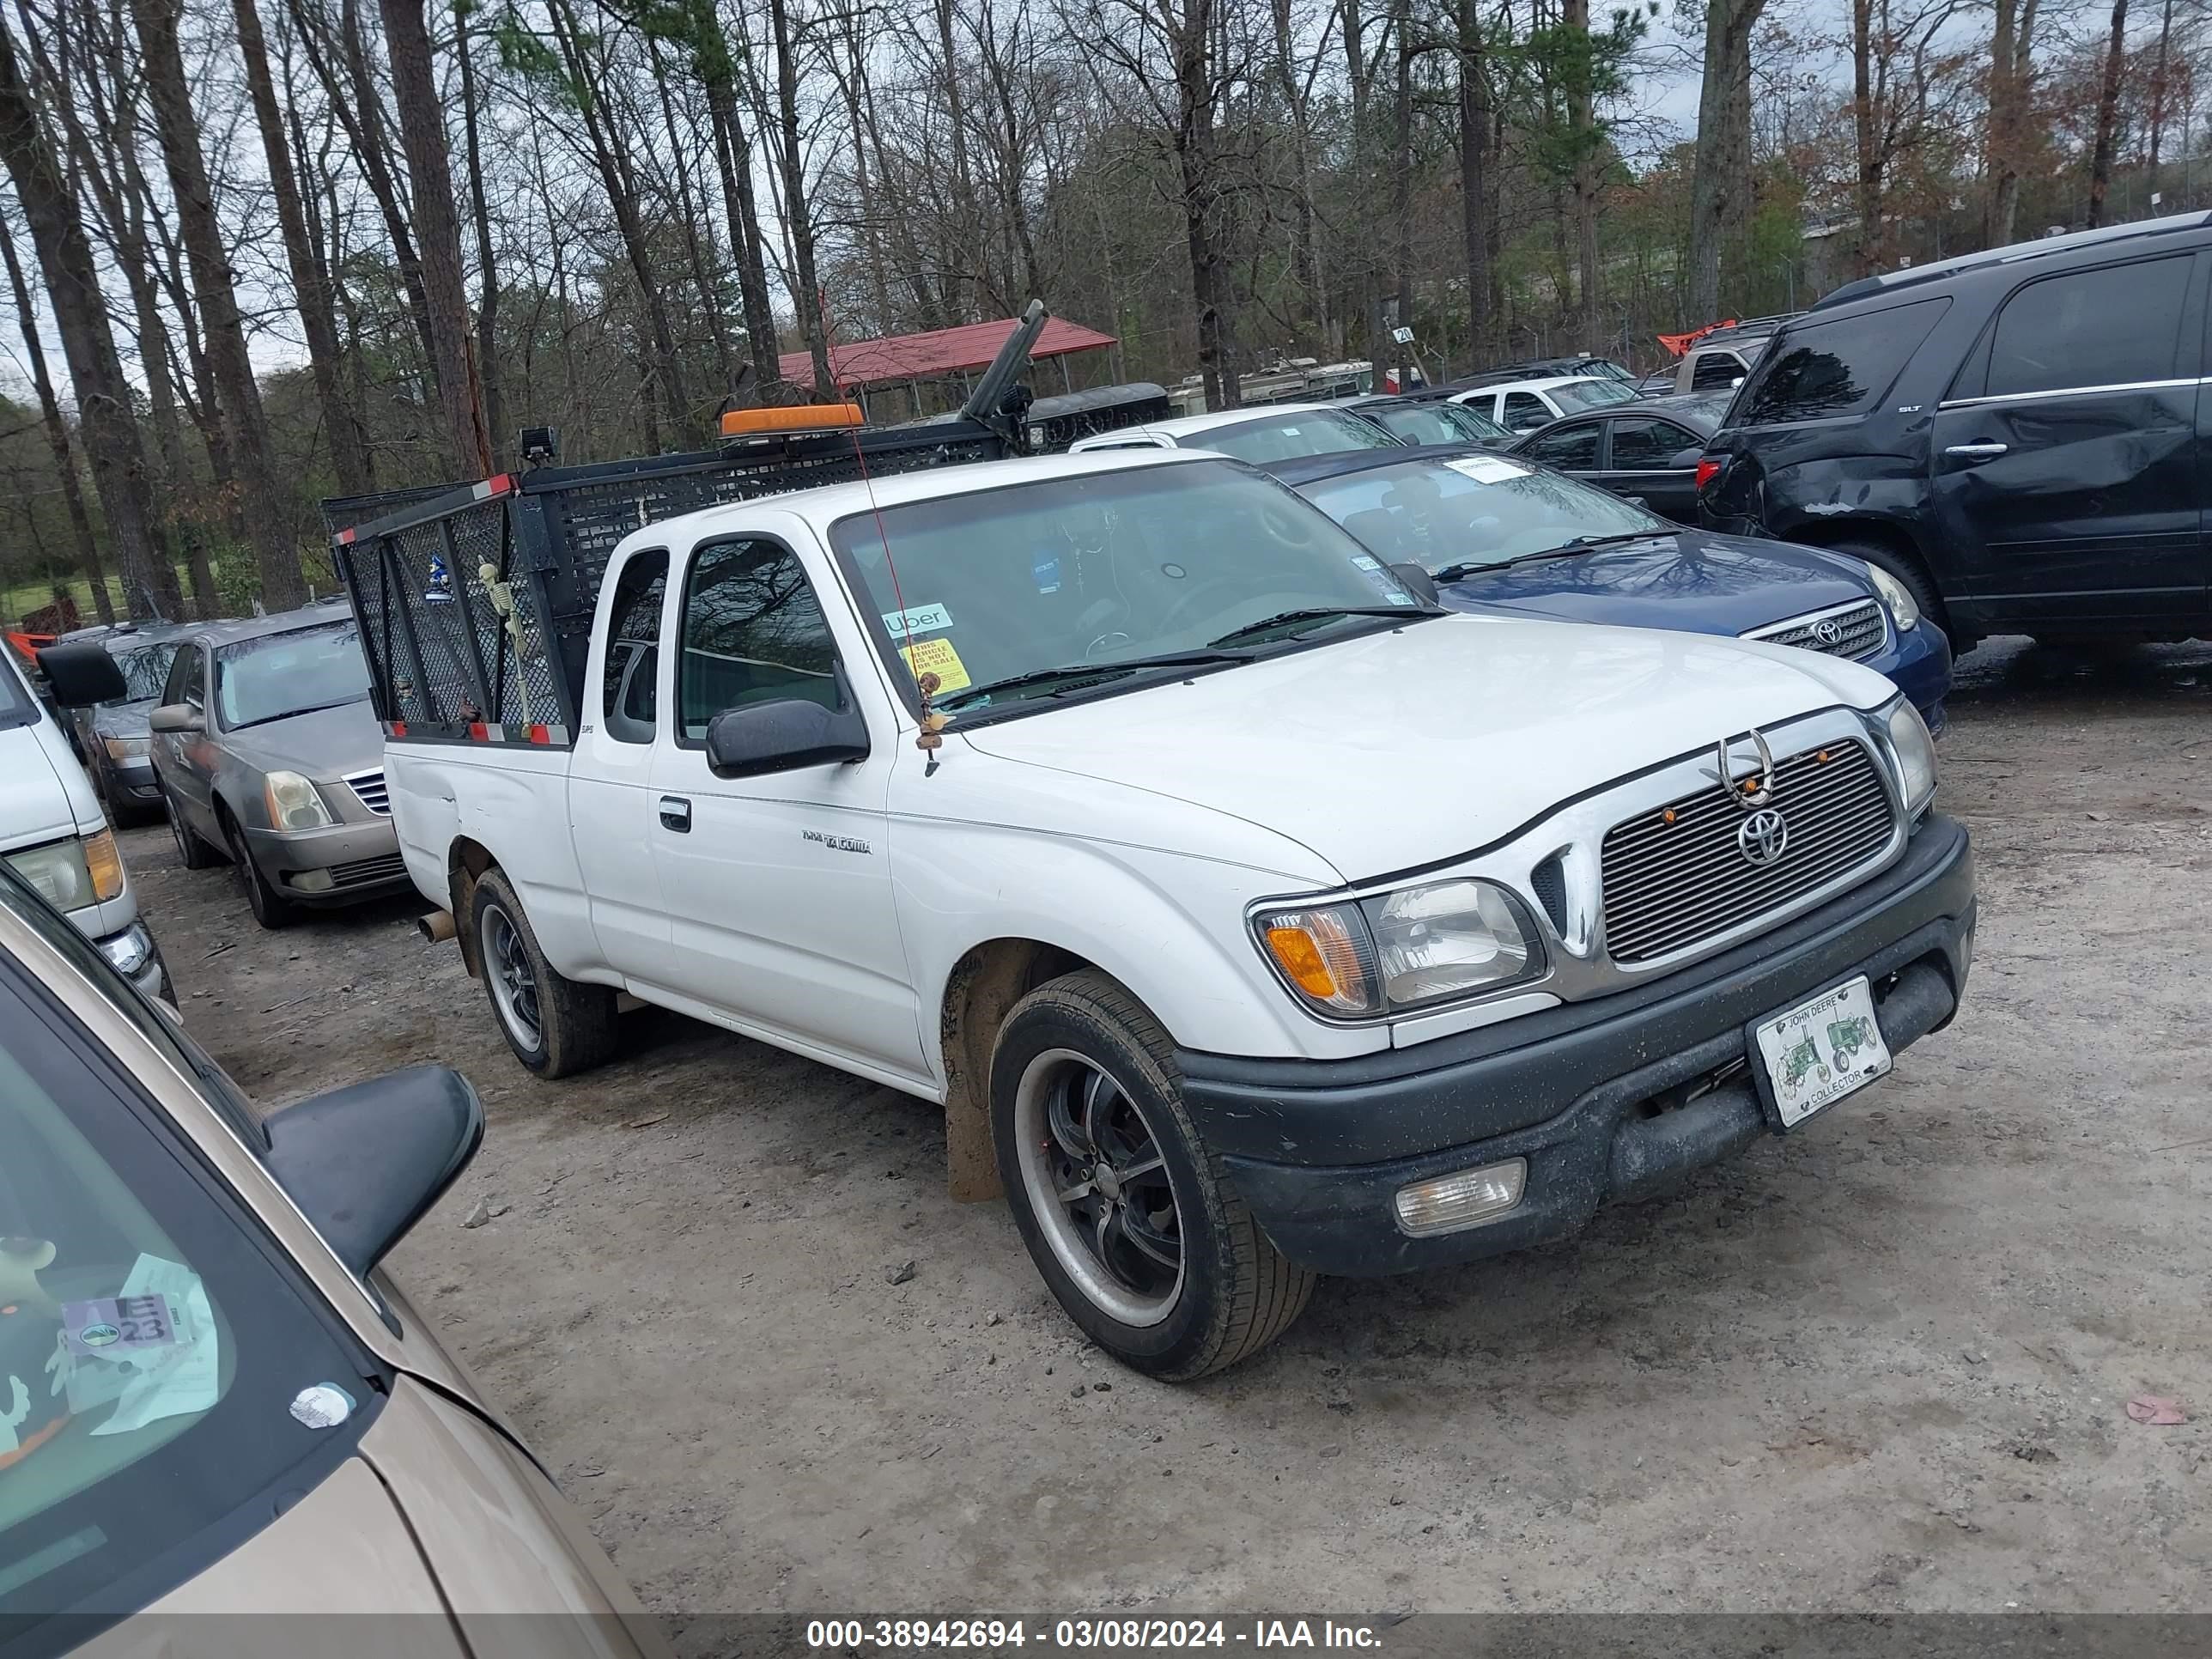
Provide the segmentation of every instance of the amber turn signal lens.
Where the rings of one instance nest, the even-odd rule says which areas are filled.
[[[84,859],[96,902],[105,902],[118,897],[125,889],[125,869],[112,831],[104,830],[83,841]]]
[[[1284,969],[1301,989],[1317,1000],[1327,1000],[1337,995],[1337,983],[1312,936],[1303,927],[1276,927],[1268,929],[1266,935],[1269,947]]]

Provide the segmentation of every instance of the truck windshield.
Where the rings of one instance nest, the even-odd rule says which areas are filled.
[[[216,656],[216,699],[224,729],[236,729],[368,698],[371,693],[368,672],[356,624],[349,622],[263,635],[219,647]]]
[[[1281,485],[1228,461],[1196,460],[1036,480],[885,507],[842,519],[831,530],[832,544],[886,660],[934,674],[948,695],[1064,667],[1124,664],[1194,652],[1270,619],[1299,613],[1295,622],[1239,638],[1238,651],[1255,654],[1388,623],[1369,613],[1379,606],[1418,616],[1419,604],[1376,556]],[[1101,694],[1142,684],[1141,674],[1109,680]]]

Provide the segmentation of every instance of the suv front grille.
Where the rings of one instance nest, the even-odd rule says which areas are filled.
[[[1618,823],[1606,833],[1600,853],[1607,952],[1616,963],[1634,963],[1672,954],[1784,907],[1880,855],[1893,838],[1895,812],[1879,764],[1866,745],[1852,738],[1777,760],[1772,797],[1764,810],[1781,815],[1787,836],[1779,855],[1762,865],[1747,859],[1738,837],[1753,812],[1731,790],[1717,783]]]
[[[345,781],[367,810],[379,816],[390,816],[387,787],[382,771],[372,771],[353,775]]]
[[[1802,617],[1747,634],[1743,637],[1765,642],[1793,646],[1855,659],[1878,651],[1887,641],[1887,626],[1881,602],[1870,599],[1863,603],[1808,617]]]

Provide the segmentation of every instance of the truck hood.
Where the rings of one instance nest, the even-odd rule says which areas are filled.
[[[0,731],[0,852],[76,836],[99,825],[100,817],[73,756],[66,755],[69,772],[57,763],[47,745],[62,743],[52,720]],[[76,774],[77,789],[71,790],[71,771]]]
[[[966,738],[980,752],[1169,796],[1265,826],[1305,846],[1351,883],[1455,857],[1498,840],[1589,790],[1747,731],[1838,703],[1874,708],[1894,694],[1886,679],[1866,668],[1808,653],[1683,633],[1457,614],[975,729]]]
[[[1869,579],[1835,555],[1812,548],[1685,529],[1624,545],[1474,573],[1442,590],[1444,602],[1456,609],[1502,609],[1567,620],[1735,635],[1816,611],[1876,597]]]
[[[314,710],[224,733],[222,744],[242,760],[260,770],[290,769],[321,781],[380,765],[385,736],[370,702],[367,699],[328,708]]]

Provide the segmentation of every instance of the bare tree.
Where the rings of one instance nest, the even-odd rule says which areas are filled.
[[[2102,222],[2111,179],[2120,88],[2124,61],[2128,0],[2112,0],[2110,18],[2110,34],[2103,65],[2096,113],[2087,212],[2087,224],[2093,228]]]
[[[1748,238],[1753,188],[1751,173],[1752,40],[1767,0],[1706,0],[1704,70],[1699,98],[1690,221],[1689,268],[1686,301],[1691,319],[1713,320],[1722,313],[1722,281],[1724,250],[1741,249]]]

